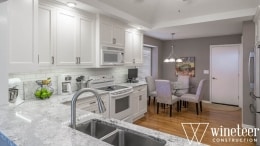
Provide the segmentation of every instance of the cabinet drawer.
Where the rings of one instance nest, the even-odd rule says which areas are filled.
[[[134,92],[138,92],[145,91],[147,90],[147,86],[146,85],[142,85],[140,86],[134,87]]]

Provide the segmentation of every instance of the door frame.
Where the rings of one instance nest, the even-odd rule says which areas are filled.
[[[225,47],[238,46],[239,48],[238,53],[239,53],[238,55],[239,59],[238,64],[239,70],[238,74],[239,76],[238,85],[239,83],[238,87],[238,91],[239,99],[238,104],[241,109],[243,106],[243,45],[241,44],[226,44],[224,45],[210,45],[210,74],[209,78],[210,88],[210,102],[212,102],[212,80],[211,82],[212,74],[212,49],[215,47],[221,47],[221,46]]]

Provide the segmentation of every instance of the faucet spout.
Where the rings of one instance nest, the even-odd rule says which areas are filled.
[[[89,92],[93,93],[97,100],[99,111],[100,113],[104,113],[106,110],[103,100],[101,98],[95,90],[90,88],[85,88],[81,89],[75,93],[72,99],[71,104],[71,126],[74,130],[76,127],[76,103],[78,98],[82,93]]]

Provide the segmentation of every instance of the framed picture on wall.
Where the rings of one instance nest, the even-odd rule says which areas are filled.
[[[187,75],[191,77],[195,77],[195,57],[181,57],[181,58],[183,62],[176,62],[176,76],[181,75]]]

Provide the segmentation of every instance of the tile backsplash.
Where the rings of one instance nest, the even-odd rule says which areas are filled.
[[[104,75],[113,75],[115,80],[115,83],[121,83],[126,81],[127,77],[128,68],[126,67],[118,67],[114,68],[90,68],[86,69],[80,68],[82,69],[51,69],[41,70],[33,72],[21,73],[13,73],[9,74],[9,78],[20,78],[24,84],[20,85],[23,87],[19,87],[19,93],[23,93],[21,96],[20,94],[21,98],[26,99],[36,98],[34,96],[34,91],[39,87],[36,83],[35,81],[37,80],[41,80],[46,79],[50,77],[52,81],[52,86],[50,87],[54,88],[54,94],[57,94],[58,84],[58,79],[59,75],[64,74],[68,74],[72,76],[72,89],[74,92],[77,88],[76,83],[76,77],[83,75],[87,77],[91,76]]]

